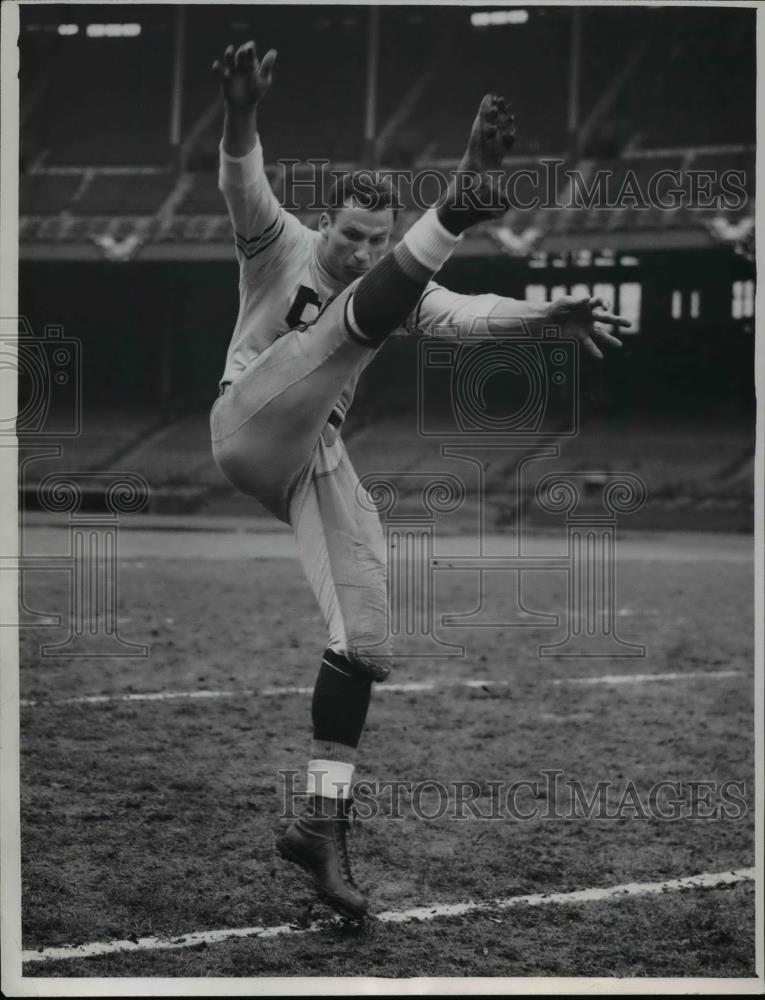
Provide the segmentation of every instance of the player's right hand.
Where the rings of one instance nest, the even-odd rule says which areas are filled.
[[[253,110],[265,95],[271,85],[273,68],[277,57],[277,50],[271,49],[259,61],[256,54],[255,42],[251,40],[235,49],[233,45],[227,47],[221,60],[215,60],[212,69],[218,78],[227,108],[233,110],[248,111]]]

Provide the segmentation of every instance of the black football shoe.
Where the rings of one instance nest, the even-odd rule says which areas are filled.
[[[315,796],[305,815],[298,818],[277,841],[276,847],[283,858],[299,865],[312,875],[319,899],[347,919],[360,920],[367,914],[368,902],[354,881],[351,869],[346,840],[352,816],[352,804],[350,800],[336,800]]]

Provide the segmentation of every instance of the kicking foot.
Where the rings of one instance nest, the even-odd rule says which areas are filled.
[[[299,865],[311,875],[319,898],[342,916],[351,920],[361,920],[367,914],[368,902],[354,881],[350,866],[346,838],[350,822],[351,804],[344,800],[331,800],[315,797],[313,809],[295,821],[277,841],[277,849],[284,859]]]
[[[466,150],[442,203],[437,210],[442,225],[456,235],[477,222],[503,215],[510,207],[503,190],[501,170],[504,156],[512,148],[515,138],[514,118],[507,107],[504,98],[488,93],[483,98],[472,126]]]
[[[515,138],[514,118],[507,108],[504,98],[488,93],[482,100],[477,114],[472,126],[468,144],[458,170],[480,173],[501,169],[504,155],[512,148]]]

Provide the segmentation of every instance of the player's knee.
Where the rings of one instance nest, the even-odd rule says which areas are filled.
[[[253,462],[251,457],[229,439],[221,441],[213,441],[212,449],[215,462],[223,477],[240,492],[257,500],[271,513],[280,520],[288,524],[288,514],[285,491],[279,482],[269,482],[268,477],[263,474],[263,469],[268,467],[266,463]]]
[[[346,655],[357,667],[362,672],[369,676],[370,680],[377,682],[385,681],[391,673],[393,665],[393,650],[389,638],[373,644],[358,639],[349,644]]]
[[[367,654],[358,655],[353,651],[349,651],[347,655],[349,659],[353,662],[357,671],[368,678],[372,682],[382,683],[389,677],[393,667],[393,660],[392,656],[387,657],[380,655],[371,656]]]

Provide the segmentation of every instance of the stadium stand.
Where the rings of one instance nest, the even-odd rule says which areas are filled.
[[[82,423],[81,431],[77,436],[66,439],[64,446],[67,469],[75,471],[103,470],[119,464],[122,453],[133,443],[141,439],[157,423],[157,416],[143,410],[131,412],[123,407],[118,409],[99,406],[95,411],[86,413]],[[35,484],[51,472],[61,471],[61,460],[53,455],[29,461],[26,467],[25,484]],[[32,458],[36,453],[34,436],[19,435],[20,463]],[[51,420],[49,431],[51,437],[55,438],[57,423],[55,417]]]
[[[154,487],[163,487],[193,483],[202,488],[218,487],[222,479],[212,459],[209,446],[209,418],[207,412],[185,415],[145,436],[119,458],[124,466],[142,474]]]
[[[83,175],[79,173],[62,174],[43,172],[21,173],[20,178],[20,210],[22,217],[44,215],[56,215],[65,210],[83,183]]]
[[[753,147],[747,150],[728,149],[722,148],[716,149],[703,148],[691,151],[687,166],[688,170],[713,172],[716,176],[712,178],[711,187],[713,193],[719,193],[719,175],[724,171],[735,171],[743,175],[742,184],[747,194],[753,198],[755,194],[755,159]]]
[[[533,467],[540,472],[591,470],[631,472],[640,476],[647,485],[652,502],[689,502],[701,496],[740,505],[751,499],[751,454],[755,443],[745,441],[751,427],[733,422],[664,421],[642,417],[638,420],[600,419],[585,423],[579,435],[562,443],[561,456],[554,461],[546,460]],[[145,477],[154,495],[166,504],[173,491],[183,491],[183,509],[198,509],[203,505],[225,506],[229,491],[210,455],[207,411],[190,414],[162,426],[123,412],[103,411],[97,421],[86,421],[85,435],[66,444],[67,467],[73,471],[128,469]],[[380,416],[368,423],[359,412],[346,434],[349,452],[359,475],[389,473],[404,498],[422,483],[407,478],[407,473],[458,473],[470,483],[475,470],[470,465],[442,455],[439,442],[417,436],[414,416]],[[513,498],[507,487],[522,452],[501,451],[483,455],[487,462],[486,486],[490,517],[501,517]],[[29,464],[25,481],[30,491],[49,473],[61,470],[57,459],[42,459]]]
[[[512,210],[501,224],[515,228],[535,227],[544,236],[562,237],[600,233],[627,234],[637,231],[701,230],[712,217],[732,219],[753,216],[755,162],[753,147],[734,146],[718,150],[642,151],[616,159],[582,160],[569,166],[583,178],[579,190],[562,183],[557,207]],[[170,172],[114,173],[92,169],[78,173],[47,173],[43,171],[23,175],[21,192],[22,236],[24,241],[72,242],[79,236],[118,229],[124,234],[131,232],[131,218],[139,217],[141,238],[163,242],[230,242],[224,203],[217,186],[217,171],[177,175]],[[706,206],[702,199],[670,209],[647,203],[651,178],[662,171],[680,171],[682,189],[688,196],[692,189],[689,171],[715,171],[715,178],[708,184],[704,198],[716,198],[726,193],[719,179],[723,171],[741,171],[748,202],[738,207]],[[269,170],[273,188],[281,201],[288,197],[298,206],[297,213],[308,225],[314,224],[318,213],[311,208],[310,170],[295,171],[293,184],[282,169],[274,166]],[[588,203],[588,194],[596,193],[598,172],[604,175],[602,194],[614,203],[628,180],[637,196],[613,207]],[[416,213],[412,186],[404,180],[397,185],[404,206],[399,228],[407,226]],[[161,222],[152,218],[168,197],[176,192],[172,209]],[[535,167],[537,161],[519,157],[508,164],[511,172]],[[426,197],[438,189],[426,182],[419,190]],[[668,199],[673,182],[669,181],[661,188],[661,196]],[[521,187],[521,198],[529,198],[529,192]]]
[[[621,456],[657,490],[685,490],[701,482],[708,493],[733,480],[712,468],[719,454],[731,460],[741,433],[707,419],[718,404],[746,414],[751,404],[750,361],[753,319],[754,107],[748,81],[753,73],[754,46],[745,11],[697,9],[691,38],[681,9],[582,8],[581,145],[573,144],[567,128],[571,11],[565,8],[533,8],[521,27],[472,28],[465,7],[383,7],[378,72],[378,150],[382,167],[447,170],[455,165],[479,97],[492,88],[510,95],[520,130],[509,170],[533,169],[546,157],[580,173],[586,186],[603,170],[613,197],[631,172],[640,191],[659,170],[693,171],[743,170],[748,202],[739,209],[568,206],[569,189],[562,183],[559,207],[511,210],[501,221],[475,228],[443,281],[458,290],[548,297],[585,287],[637,294],[640,334],[627,342],[626,359],[601,396],[604,424],[591,423],[563,457],[584,465]],[[209,66],[227,44],[255,37],[261,47],[279,48],[277,82],[259,115],[271,183],[279,199],[286,195],[279,158],[329,160],[334,168],[365,165],[363,126],[368,21],[359,7],[187,7],[182,138],[192,137],[181,155],[169,145],[173,9],[141,6],[141,37],[95,41],[84,36],[88,20],[104,20],[103,5],[68,7],[66,16],[82,28],[77,38],[56,35],[60,10],[43,4],[22,7],[22,160],[20,212],[23,301],[35,321],[60,320],[82,337],[93,367],[86,381],[94,393],[85,436],[65,446],[68,467],[116,467],[124,460],[161,493],[194,484],[196,502],[228,492],[210,458],[206,415],[237,308],[232,235],[216,176],[222,116]],[[381,467],[441,469],[442,460],[412,432],[416,361],[409,343],[375,362],[376,383],[363,382],[345,432],[361,472]],[[91,326],[80,304],[97,289],[109,316],[110,339]],[[696,382],[704,398],[678,399],[671,420],[657,415],[672,394]],[[315,223],[308,186],[291,188],[302,221]],[[130,393],[141,391],[144,413],[135,417],[116,408]],[[418,212],[405,182],[399,233]],[[700,435],[674,419],[685,407],[699,416]],[[746,457],[736,465],[734,491],[747,494]],[[136,8],[112,4],[109,19],[134,20]],[[56,316],[38,315],[37,302],[56,300]],[[739,53],[738,72],[727,73],[734,60],[720,57],[732,47]],[[624,414],[645,403],[645,414],[626,425]],[[444,100],[444,75],[460,77]],[[29,466],[33,480],[48,468],[43,461]],[[141,375],[130,370],[131,358],[142,358]],[[502,506],[501,477],[494,498]]]
[[[378,122],[381,132],[395,115],[400,121],[386,147],[393,159],[454,158],[460,154],[465,128],[482,93],[494,88],[510,95],[519,122],[518,153],[560,152],[568,147],[566,116],[571,14],[564,8],[537,8],[524,26],[472,28],[464,8],[386,7],[381,23]],[[666,8],[650,13],[583,9],[581,102],[584,118],[605,95],[609,104],[599,136],[608,128],[610,136],[653,148],[754,141],[754,110],[747,85],[754,67],[754,39],[743,18],[736,23],[720,9],[697,11],[692,36],[685,29],[682,12]],[[21,97],[32,107],[36,90],[50,77],[46,95],[30,112],[24,128],[47,152],[47,163],[90,166],[168,164],[173,20],[171,7],[141,8],[142,32],[138,38],[92,40],[81,30],[75,38],[55,35],[58,13],[44,17],[39,6],[25,9]],[[326,157],[339,162],[361,158],[367,28],[365,11],[355,8],[300,8],[299,14],[274,5],[253,10],[188,8],[181,121],[186,135],[215,97],[209,66],[225,45],[256,34],[261,44],[279,48],[278,82],[261,113],[270,157]],[[83,28],[91,17],[103,21],[103,8],[83,6],[69,16]],[[458,65],[461,85],[444,102],[442,80]],[[642,43],[640,57],[620,87],[614,83],[633,50]],[[130,8],[113,4],[109,19],[131,18]],[[739,53],[734,74],[724,54],[732,49]],[[295,17],[312,30],[295,31]],[[89,68],[87,77],[77,70],[85,62]]]
[[[168,171],[159,173],[93,173],[89,181],[80,195],[69,207],[77,213],[90,216],[111,214],[129,216],[140,216],[153,215],[160,207],[177,183],[177,177]]]
[[[218,182],[217,173],[194,174],[186,194],[175,209],[179,215],[221,215],[225,210],[220,192],[218,188]]]
[[[194,244],[215,243],[225,243],[227,246],[232,243],[231,227],[227,216],[204,214],[200,215],[176,216],[158,228],[156,232],[156,241],[164,243],[190,243]]]

